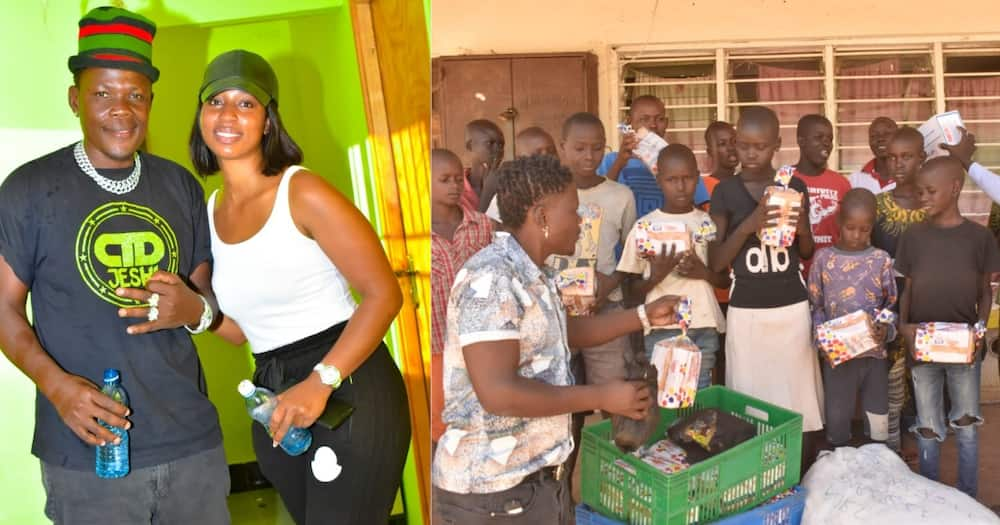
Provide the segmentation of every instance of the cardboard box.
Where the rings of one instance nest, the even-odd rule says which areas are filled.
[[[679,222],[638,221],[636,225],[635,239],[637,250],[640,255],[653,256],[662,253],[670,253],[671,249],[678,253],[690,250],[692,246],[691,232],[687,231],[686,224]]]
[[[795,239],[797,227],[797,215],[801,212],[802,194],[794,189],[777,186],[768,186],[765,191],[768,206],[780,206],[780,214],[778,218],[778,226],[772,227],[763,227],[759,234],[760,239],[762,244],[777,247],[787,247],[792,245]]]
[[[928,159],[948,154],[948,152],[940,147],[941,144],[956,145],[961,141],[961,131],[957,128],[965,126],[958,111],[950,111],[935,115],[918,128],[924,138],[924,148]]]
[[[656,343],[650,362],[658,369],[658,382],[657,403],[663,408],[685,408],[693,405],[698,387],[698,379],[701,363],[701,353],[698,347],[686,336],[679,336]]]
[[[975,354],[976,344],[975,335],[972,329],[968,324],[960,323],[951,323],[936,322],[932,323],[922,323],[916,330],[914,349],[914,357],[917,361],[942,363],[965,364],[971,363]]]
[[[563,269],[557,276],[556,282],[563,303],[568,315],[574,316],[591,315],[593,307],[596,303],[596,275],[593,267],[587,266]]]
[[[816,327],[816,340],[831,366],[835,367],[840,364],[879,347],[871,331],[871,319],[867,313],[861,310],[857,310],[846,315],[828,321]]]

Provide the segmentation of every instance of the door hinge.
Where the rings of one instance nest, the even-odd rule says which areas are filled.
[[[419,307],[419,296],[417,288],[417,282],[416,277],[418,276],[418,272],[414,268],[412,256],[407,256],[407,265],[405,269],[401,270],[397,270],[394,272],[397,278],[407,277],[409,286],[410,286],[411,299],[415,308]]]

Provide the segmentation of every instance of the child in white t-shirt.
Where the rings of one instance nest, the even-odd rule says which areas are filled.
[[[647,302],[665,295],[689,296],[692,306],[692,319],[687,334],[702,352],[699,389],[711,385],[711,373],[719,346],[719,333],[725,331],[725,321],[714,292],[715,287],[728,288],[730,281],[726,275],[712,272],[708,267],[708,242],[714,239],[715,226],[709,214],[694,207],[694,194],[699,178],[697,163],[691,148],[680,144],[671,144],[660,152],[657,163],[657,183],[664,195],[664,205],[639,219],[628,235],[617,271],[637,275],[631,281],[632,293],[645,297]],[[670,237],[678,244],[665,245],[654,255],[648,253],[648,243],[640,250],[637,239],[640,229],[650,230],[663,229],[671,231]],[[644,345],[648,358],[657,342],[679,335],[681,331],[678,324],[656,328],[646,336]]]

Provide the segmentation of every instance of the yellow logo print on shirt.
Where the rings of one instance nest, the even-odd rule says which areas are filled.
[[[153,273],[160,269],[176,273],[179,265],[179,254],[176,236],[169,224],[159,215],[150,208],[126,202],[111,202],[96,208],[84,221],[77,236],[75,251],[77,267],[86,285],[100,298],[117,306],[134,306],[139,302],[115,296],[115,289],[121,287],[143,287]]]

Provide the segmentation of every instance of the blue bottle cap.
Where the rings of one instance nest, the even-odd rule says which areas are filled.
[[[107,368],[104,372],[104,380],[105,382],[118,380],[120,376],[119,370],[111,368]]]

